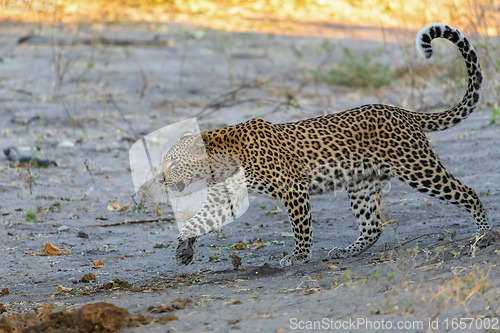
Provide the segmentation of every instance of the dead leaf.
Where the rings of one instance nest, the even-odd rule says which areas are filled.
[[[325,275],[315,275],[316,279],[322,279],[324,276]]]
[[[120,205],[116,202],[114,201],[109,205],[107,206],[107,210],[110,211],[116,211],[120,209]]]
[[[327,268],[332,270],[334,269],[337,269],[338,267],[334,265],[331,265]]]
[[[162,216],[162,212],[159,208],[159,203],[156,207],[156,212],[157,216]]]
[[[234,245],[234,249],[239,250],[244,250],[245,248],[245,246],[243,244],[239,243]]]
[[[121,211],[119,212],[124,211],[129,209],[129,204],[126,205],[118,210]]]
[[[60,249],[54,246],[49,243],[46,243],[44,250],[44,252],[48,254],[50,256],[55,256],[60,255],[69,254],[72,252],[62,249]]]
[[[69,292],[73,290],[72,288],[62,287],[64,286],[59,285],[57,286],[56,287],[57,292]]]
[[[238,256],[233,254],[229,254],[230,260],[235,270],[237,270],[242,263],[242,259]]]
[[[98,268],[97,269],[105,267],[105,265],[99,260],[94,260],[93,262],[94,268]]]
[[[254,241],[252,249],[255,250],[255,249],[259,249],[263,247],[264,247],[263,242],[260,238],[255,241]]]
[[[27,254],[34,256],[55,256],[69,254],[72,252],[66,250],[60,249],[48,243],[46,243],[44,250],[41,252],[31,253],[33,252],[27,252]]]

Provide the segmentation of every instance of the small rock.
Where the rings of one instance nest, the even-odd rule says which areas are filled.
[[[80,282],[87,283],[94,282],[96,281],[96,277],[95,275],[91,273],[86,273],[80,280]]]
[[[72,148],[76,145],[71,141],[67,140],[64,140],[60,142],[59,143],[57,146],[59,148]]]
[[[77,235],[77,237],[87,239],[89,238],[88,234],[84,233],[86,232],[80,231],[79,231]]]
[[[10,294],[10,293],[8,289],[9,288],[3,288],[0,293],[0,297],[5,296]]]

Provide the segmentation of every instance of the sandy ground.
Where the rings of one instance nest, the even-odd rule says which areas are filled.
[[[37,29],[30,25],[3,24],[1,35],[0,94],[0,148],[16,147],[19,154],[54,160],[58,166],[27,168],[0,156],[0,251],[0,291],[0,301],[5,307],[4,319],[15,313],[27,313],[42,305],[55,304],[54,310],[77,309],[88,303],[108,302],[136,314],[159,316],[151,307],[169,306],[176,298],[189,299],[182,306],[164,311],[178,318],[167,323],[125,328],[124,332],[244,331],[285,332],[296,329],[315,330],[340,327],[346,330],[388,331],[402,323],[408,331],[427,331],[430,321],[442,331],[456,331],[451,321],[471,317],[463,331],[488,328],[499,331],[500,248],[498,235],[490,235],[491,245],[480,240],[474,249],[469,243],[477,227],[465,211],[414,191],[406,185],[393,180],[382,198],[392,221],[376,245],[360,257],[336,261],[328,260],[327,253],[332,246],[346,246],[356,239],[358,231],[344,191],[312,198],[314,238],[313,258],[307,265],[281,268],[278,263],[284,252],[292,252],[293,240],[285,211],[279,203],[254,197],[248,211],[236,221],[199,240],[193,265],[178,267],[173,259],[178,231],[167,204],[160,205],[163,215],[157,216],[155,204],[133,200],[134,189],[129,167],[128,150],[137,137],[198,114],[205,105],[225,93],[246,85],[225,108],[204,110],[198,118],[202,130],[238,123],[256,116],[275,122],[292,121],[374,102],[389,103],[408,107],[410,90],[397,84],[380,90],[328,86],[310,78],[310,71],[342,61],[345,52],[326,53],[329,44],[340,51],[343,46],[357,52],[378,50],[377,57],[395,67],[404,66],[401,46],[407,39],[384,42],[229,33],[178,25],[63,27]],[[490,125],[491,113],[483,103],[468,119],[453,129],[429,135],[433,147],[449,171],[478,192],[496,230],[499,226],[500,164],[499,125]],[[110,45],[104,40],[87,45],[62,45],[65,41],[89,39],[98,36],[116,40],[132,40],[137,45]],[[419,97],[424,105],[438,105],[444,91],[436,88]],[[46,242],[72,253],[59,256],[34,256],[29,254],[43,251]],[[234,270],[228,254],[240,256],[243,264]],[[95,274],[95,282],[77,282],[87,273]],[[287,95],[295,101],[301,108],[286,107]],[[38,35],[19,45],[20,36]],[[107,226],[118,222],[138,220],[144,222]],[[100,260],[106,267],[94,268],[93,260]],[[72,291],[56,291],[58,285]]]

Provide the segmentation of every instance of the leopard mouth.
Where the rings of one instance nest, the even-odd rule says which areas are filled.
[[[167,191],[181,192],[186,188],[186,184],[182,181],[174,182],[167,181],[164,179],[163,179],[159,181],[162,184],[167,188]]]
[[[185,188],[186,186],[184,182],[183,181],[179,181],[174,184],[176,189],[178,192],[182,192]]]

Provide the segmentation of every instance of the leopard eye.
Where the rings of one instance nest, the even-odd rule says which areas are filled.
[[[168,169],[169,169],[169,171],[173,170],[178,164],[178,161],[173,161],[170,165]]]

